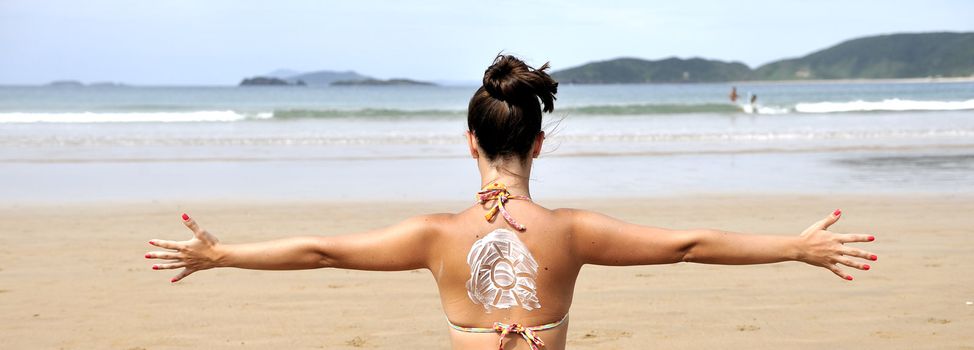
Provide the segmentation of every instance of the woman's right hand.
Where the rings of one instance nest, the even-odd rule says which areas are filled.
[[[195,221],[186,214],[182,215],[183,222],[193,233],[193,237],[185,241],[172,241],[156,239],[149,240],[149,244],[168,250],[148,252],[144,257],[148,259],[160,259],[169,261],[152,265],[153,270],[163,270],[183,268],[181,272],[170,280],[174,283],[197,271],[218,267],[219,260],[223,255],[220,250],[219,240],[215,236],[200,228]]]
[[[835,210],[831,215],[813,224],[800,235],[801,243],[798,260],[816,266],[826,268],[841,278],[852,281],[852,276],[844,272],[839,266],[840,264],[861,270],[869,270],[871,266],[854,258],[858,258],[870,261],[876,261],[878,256],[864,250],[844,245],[845,243],[866,242],[872,242],[876,239],[873,235],[857,234],[841,234],[828,231],[829,227],[838,221],[842,214],[840,210]]]

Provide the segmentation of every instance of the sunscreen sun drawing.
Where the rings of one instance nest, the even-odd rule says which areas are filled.
[[[529,311],[541,307],[537,294],[535,281],[537,277],[538,265],[527,248],[514,232],[504,229],[498,229],[491,232],[473,244],[467,258],[471,273],[470,278],[467,282],[468,295],[474,303],[482,305],[489,314],[494,309],[506,309],[517,305]]]

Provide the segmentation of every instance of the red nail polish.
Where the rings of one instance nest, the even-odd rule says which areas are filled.
[[[870,236],[866,239],[871,242],[875,240],[875,237],[874,236]]]
[[[171,278],[171,283],[175,283],[177,281],[174,277],[172,280]]]
[[[875,255],[870,255],[870,260],[875,261],[879,258]]]
[[[189,220],[189,216],[187,214],[183,213],[182,215],[182,219],[185,221],[188,221]]]
[[[151,240],[147,242],[151,245],[154,245],[154,242]]]
[[[846,276],[845,279],[850,281],[854,279],[853,278],[852,276]]]
[[[150,254],[146,254],[145,257],[146,258],[151,258],[151,255]]]
[[[836,209],[833,213],[833,216],[837,216],[841,215],[841,211],[840,209]]]
[[[870,268],[870,265],[866,264],[863,266],[863,270],[870,270],[871,266]]]
[[[158,270],[159,268],[159,266],[153,265],[152,268],[154,270]]]

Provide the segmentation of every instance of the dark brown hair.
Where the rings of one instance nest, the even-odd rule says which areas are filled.
[[[517,58],[509,55],[498,55],[491,66],[486,69],[482,85],[471,98],[468,109],[468,128],[477,138],[479,145],[489,161],[512,158],[528,159],[535,138],[541,132],[542,112],[552,112],[558,84],[546,71],[550,65],[546,63],[536,70]]]

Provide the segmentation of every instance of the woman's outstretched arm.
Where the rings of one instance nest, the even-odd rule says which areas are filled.
[[[861,234],[840,234],[828,231],[829,227],[841,218],[841,211],[837,210],[829,216],[813,224],[799,235],[788,236],[743,234],[710,229],[690,230],[669,230],[626,223],[600,214],[584,211],[572,211],[576,254],[583,264],[614,265],[639,265],[690,262],[731,265],[772,263],[787,261],[800,261],[827,269],[844,279],[851,280],[852,276],[845,273],[838,265],[844,265],[863,270],[871,269],[863,260],[877,260],[876,255],[863,250],[845,245],[845,243],[874,241],[874,236]]]
[[[365,270],[408,270],[427,267],[427,260],[441,215],[419,216],[388,227],[359,234],[323,237],[319,236],[294,237],[246,244],[223,244],[214,236],[200,227],[195,221],[184,213],[182,222],[193,232],[193,238],[186,241],[149,240],[150,244],[168,250],[148,252],[146,258],[169,260],[169,262],[152,265],[155,270],[184,268],[171,281],[176,282],[194,272],[217,267],[230,267],[265,270],[294,270],[330,267]]]

